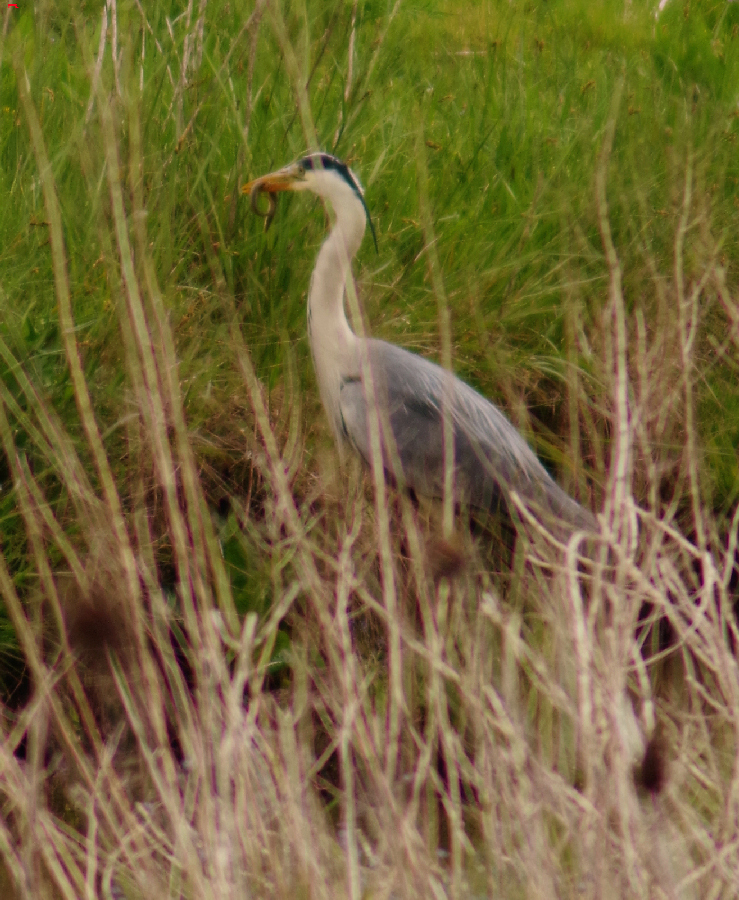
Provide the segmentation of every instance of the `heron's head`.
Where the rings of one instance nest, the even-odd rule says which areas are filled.
[[[376,239],[374,229],[364,197],[364,191],[358,178],[344,162],[326,153],[317,152],[305,156],[293,163],[274,172],[251,181],[242,187],[243,194],[252,194],[256,191],[272,194],[284,191],[309,191],[331,203],[338,215],[346,207],[358,201],[363,208],[376,245]]]

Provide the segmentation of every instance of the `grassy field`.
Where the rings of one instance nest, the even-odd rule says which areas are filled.
[[[656,16],[656,2],[437,0],[152,3],[39,1],[3,11],[0,62],[0,740],[0,892],[7,897],[731,898],[739,881],[739,686],[737,648],[739,493],[739,3],[673,0]],[[458,520],[450,540],[433,505],[417,507],[338,457],[320,407],[306,339],[306,291],[328,218],[308,195],[283,196],[267,233],[240,186],[318,146],[345,159],[362,180],[379,241],[366,240],[355,266],[365,325],[374,334],[445,363],[506,411],[564,487],[601,517],[600,537],[564,544],[527,520],[510,553],[485,529]],[[448,577],[449,546],[464,563]]]

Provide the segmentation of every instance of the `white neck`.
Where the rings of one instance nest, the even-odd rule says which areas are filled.
[[[340,435],[339,395],[342,378],[357,376],[359,372],[357,338],[349,326],[344,309],[344,295],[347,282],[351,277],[351,262],[362,241],[366,224],[365,212],[361,202],[348,185],[332,205],[337,207],[335,225],[320,249],[312,276],[308,299],[308,332],[321,398],[334,430]]]

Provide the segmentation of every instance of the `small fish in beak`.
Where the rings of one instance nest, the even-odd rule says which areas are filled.
[[[294,164],[278,171],[253,180],[243,186],[242,193],[251,195],[251,205],[254,212],[265,219],[265,232],[269,228],[276,212],[276,202],[275,193],[295,189],[294,184],[299,180],[303,173],[298,165]],[[266,210],[259,207],[260,196],[266,193],[268,200],[268,206]]]
[[[250,190],[251,198],[251,206],[254,213],[264,218],[264,232],[268,231],[276,212],[276,198],[274,193],[269,191],[267,187],[257,181],[252,183],[255,186]],[[269,202],[266,210],[261,209],[259,204],[261,195],[265,193]],[[246,185],[244,190],[250,186]]]

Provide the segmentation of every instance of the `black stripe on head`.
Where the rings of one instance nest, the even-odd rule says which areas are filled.
[[[320,151],[301,158],[298,162],[304,169],[316,171],[320,169],[337,172],[352,189],[362,204],[364,208],[373,238],[376,250],[379,253],[375,231],[365,199],[363,189],[357,177],[345,163],[332,155]]]

